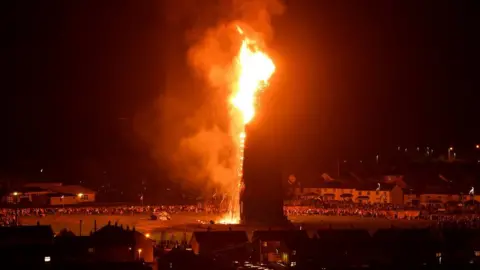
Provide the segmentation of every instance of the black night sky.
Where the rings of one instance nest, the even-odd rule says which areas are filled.
[[[285,157],[312,160],[334,160],[338,157],[373,157],[375,153],[393,151],[400,145],[404,147],[428,146],[446,150],[449,145],[467,149],[480,142],[478,78],[479,49],[478,28],[479,1],[345,1],[289,0],[285,13],[273,19],[275,37],[270,45],[281,57],[278,62],[277,108]],[[148,143],[139,138],[135,119],[154,103],[155,99],[164,92],[169,76],[189,81],[191,76],[185,58],[188,45],[185,32],[193,25],[215,23],[215,18],[205,19],[205,13],[216,1],[192,1],[171,8],[165,1],[56,1],[15,1],[16,6],[7,17],[8,59],[13,60],[2,94],[1,170],[9,173],[50,168],[55,176],[70,177],[79,163],[88,164],[98,172],[120,168],[140,177],[135,171],[142,171],[143,177],[165,170],[151,159]],[[172,22],[167,17],[179,17]]]

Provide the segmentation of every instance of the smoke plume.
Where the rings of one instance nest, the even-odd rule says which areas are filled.
[[[237,175],[235,163],[237,147],[231,135],[231,109],[228,103],[233,77],[232,63],[240,45],[240,38],[234,26],[239,25],[260,41],[267,42],[273,37],[271,19],[273,15],[280,15],[285,9],[279,0],[178,0],[169,2],[166,12],[170,30],[177,33],[167,33],[172,44],[168,50],[166,87],[156,102],[153,109],[140,115],[137,120],[137,126],[145,140],[150,143],[153,155],[167,170],[171,179],[178,181],[186,188],[206,192],[216,187],[219,191],[230,189]],[[179,33],[182,38],[176,42],[169,37]],[[187,48],[180,48],[183,41]],[[178,58],[180,54],[185,58]]]

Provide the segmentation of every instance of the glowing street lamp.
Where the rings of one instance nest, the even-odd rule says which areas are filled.
[[[453,151],[453,147],[449,147],[448,150],[448,159],[450,162],[451,158],[451,151]]]
[[[480,144],[478,144],[474,147],[477,149],[480,149]]]
[[[82,193],[78,193],[77,196],[79,199],[83,199],[84,194]]]
[[[17,192],[13,192],[12,195],[14,196],[15,210],[15,224],[17,227],[19,223],[18,222],[18,201],[19,203],[18,197],[19,193]]]
[[[138,258],[140,261],[142,249],[140,248],[137,250],[138,254]]]

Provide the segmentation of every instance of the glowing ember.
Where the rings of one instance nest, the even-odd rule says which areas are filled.
[[[255,40],[250,39],[244,35],[244,31],[237,25],[237,30],[243,37],[242,43],[238,54],[236,58],[235,69],[237,75],[236,80],[231,87],[233,91],[230,101],[235,111],[234,115],[239,115],[238,117],[232,116],[232,124],[233,128],[232,132],[238,147],[238,162],[237,166],[238,176],[234,190],[231,191],[231,197],[228,213],[218,222],[224,224],[238,224],[240,220],[240,193],[243,186],[242,180],[243,176],[243,170],[244,148],[246,136],[245,127],[255,116],[255,103],[258,92],[266,87],[270,78],[275,70],[275,66],[273,62],[266,53],[261,51]]]

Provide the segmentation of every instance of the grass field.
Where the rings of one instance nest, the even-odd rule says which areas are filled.
[[[116,221],[119,225],[133,227],[143,233],[149,233],[154,240],[167,239],[181,240],[186,237],[188,239],[193,231],[198,230],[205,230],[208,225],[201,224],[199,221],[207,222],[210,220],[216,220],[218,216],[192,213],[172,214],[172,219],[168,221],[155,221],[149,220],[147,215],[65,215],[47,216],[42,218],[34,217],[23,217],[19,219],[22,225],[34,225],[38,222],[43,225],[51,225],[55,233],[65,228],[71,231],[77,235],[80,235],[80,220],[82,220],[82,227],[81,231],[82,235],[87,235],[94,230],[94,220],[97,224],[97,229],[107,225],[110,220],[112,226]],[[295,224],[302,224],[303,228],[308,231],[312,231],[322,228],[360,228],[372,231],[382,228],[388,228],[392,226],[399,227],[422,227],[430,225],[430,221],[410,220],[396,220],[335,216],[289,216],[289,219]],[[236,226],[235,228],[246,230],[250,233],[254,230],[260,228],[248,228],[240,226]],[[228,229],[229,226],[217,225],[216,230]]]

